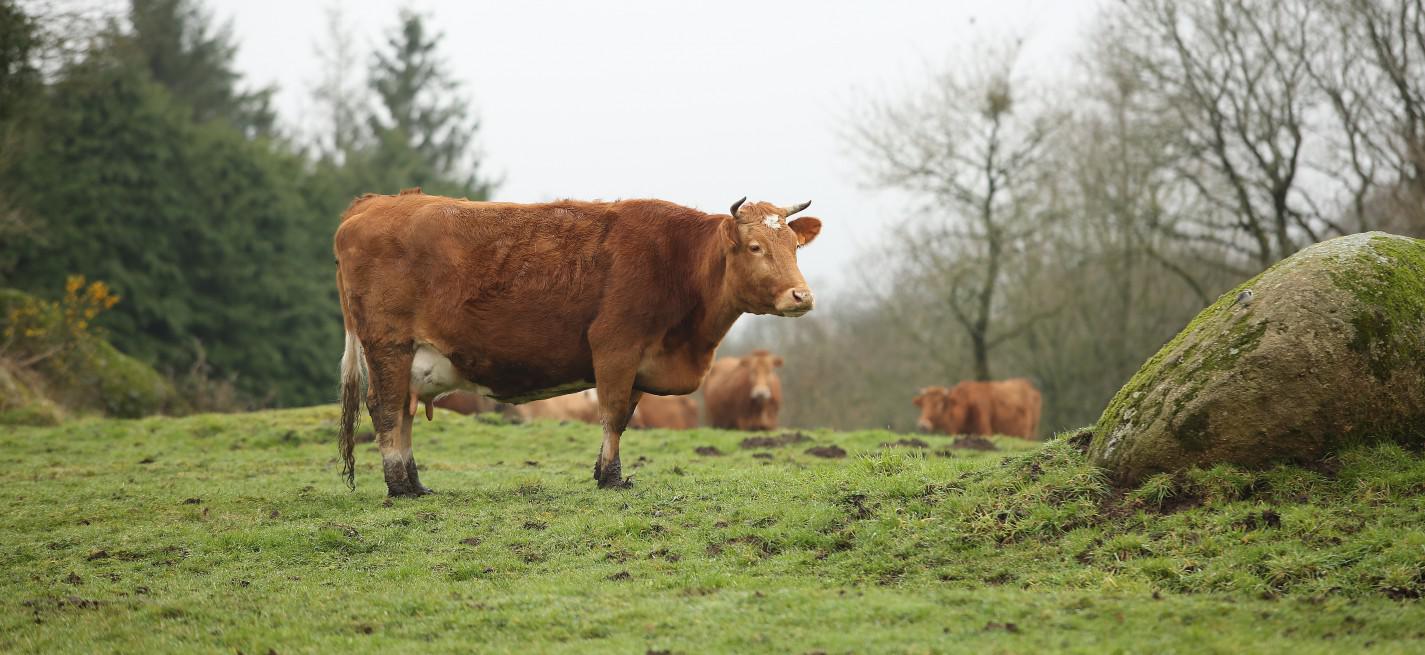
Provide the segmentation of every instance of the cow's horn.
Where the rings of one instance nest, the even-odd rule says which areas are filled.
[[[730,214],[736,218],[739,208],[745,202],[747,198],[745,196],[731,205]]]
[[[807,201],[790,207],[782,208],[786,211],[786,216],[790,217],[792,215],[802,211],[809,207],[812,201]]]

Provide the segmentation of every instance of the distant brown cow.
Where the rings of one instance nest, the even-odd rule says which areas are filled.
[[[436,407],[468,415],[501,411],[508,406],[476,393],[460,390],[456,390],[437,397],[430,403]]]
[[[691,396],[684,395],[674,396],[662,396],[646,394],[641,398],[630,423],[631,427],[645,429],[689,429],[697,427],[698,412],[696,403]]]
[[[537,419],[544,419],[566,421],[575,421],[594,424],[600,424],[599,404],[596,392],[592,390],[586,390],[581,392],[573,393],[511,406],[510,413],[525,421]]]
[[[757,350],[743,357],[721,358],[714,363],[704,384],[704,398],[708,423],[714,427],[744,430],[770,430],[776,428],[782,396],[780,381],[774,369],[782,365],[782,358],[764,350]]]
[[[801,316],[814,308],[813,296],[796,264],[797,249],[817,237],[821,221],[808,217],[786,220],[810,203],[785,208],[767,203],[734,203],[728,214],[711,214],[657,200],[523,204],[469,201],[425,195],[416,189],[393,196],[367,194],[349,206],[334,237],[338,288],[346,334],[342,363],[340,445],[346,480],[354,486],[354,431],[362,376],[370,378],[366,401],[377,435],[389,495],[417,495],[430,492],[419,481],[410,435],[417,404],[458,388],[476,389],[499,401],[521,403],[596,387],[604,438],[593,471],[600,487],[622,487],[619,440],[642,393],[687,394],[698,388],[724,335],[743,313]]]
[[[592,390],[516,405],[498,402],[471,391],[455,390],[441,395],[435,398],[432,405],[467,415],[488,412],[498,412],[509,418],[520,421],[537,419],[568,420],[599,424],[597,399]]]
[[[999,434],[1033,439],[1037,434],[1042,402],[1040,393],[1028,379],[1018,378],[1003,381],[987,382],[964,381],[951,388],[935,386],[922,389],[913,402],[922,409],[917,426],[923,431],[951,434],[986,435]]]

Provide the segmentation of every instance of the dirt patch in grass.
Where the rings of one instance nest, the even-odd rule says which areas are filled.
[[[1188,510],[1202,506],[1204,502],[1202,498],[1196,494],[1186,493],[1181,493],[1165,500],[1160,504],[1159,508],[1160,514],[1170,514]]]
[[[1259,514],[1254,513],[1248,515],[1236,523],[1246,531],[1250,531],[1262,529],[1279,529],[1281,526],[1281,517],[1279,513],[1273,509],[1269,508]]]
[[[1091,428],[1082,428],[1067,438],[1068,444],[1077,451],[1081,453],[1087,453],[1093,437],[1093,432]]]
[[[699,446],[694,449],[695,453],[702,456],[721,456],[724,454],[719,449],[713,446]]]
[[[836,459],[845,458],[848,452],[841,448],[841,447],[834,445],[812,447],[804,451],[810,455],[821,458]]]
[[[998,450],[997,446],[990,440],[984,437],[976,435],[960,435],[950,444],[950,448],[981,451],[991,451]]]
[[[740,443],[740,447],[744,449],[769,448],[778,448],[801,442],[810,441],[810,437],[800,432],[788,432],[775,436],[758,436],[745,438]]]
[[[880,448],[929,448],[930,444],[918,438],[903,438],[894,442],[884,442],[880,444]]]

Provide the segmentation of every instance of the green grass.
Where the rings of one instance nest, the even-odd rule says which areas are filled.
[[[1250,472],[1224,467],[1150,479],[1139,489],[1116,493],[1066,440],[1041,445],[1000,438],[1001,452],[945,451],[949,439],[925,436],[932,449],[880,447],[903,437],[885,432],[809,432],[810,441],[769,449],[740,449],[741,432],[632,432],[624,437],[624,471],[637,474],[631,491],[599,491],[590,478],[598,428],[582,425],[497,426],[446,414],[416,429],[416,455],[436,496],[386,502],[375,449],[358,445],[358,490],[352,494],[338,481],[334,407],[239,415],[73,422],[54,427],[7,429],[0,458],[0,652],[473,652],[1084,652],[1088,653],[1315,652],[1421,652],[1425,639],[1425,459],[1392,445],[1353,451],[1319,467]],[[813,457],[806,448],[834,444],[850,452],[844,460]],[[723,456],[696,455],[699,446],[715,446]]]

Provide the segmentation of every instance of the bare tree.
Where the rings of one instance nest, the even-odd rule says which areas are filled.
[[[1322,35],[1331,41],[1313,61],[1312,76],[1327,97],[1339,123],[1336,135],[1343,163],[1341,169],[1353,182],[1347,208],[1362,229],[1381,228],[1418,234],[1425,233],[1425,8],[1420,0],[1325,0]]]
[[[989,53],[981,70],[941,72],[925,90],[906,99],[872,104],[854,126],[851,139],[874,184],[910,192],[922,205],[924,220],[906,225],[898,249],[907,258],[898,279],[915,279],[937,297],[928,300],[941,306],[970,339],[976,378],[991,379],[990,353],[995,347],[1022,334],[1034,322],[1053,312],[1053,307],[1007,327],[1000,322],[997,292],[1012,261],[1026,250],[1048,214],[1041,184],[1047,177],[1041,167],[1055,123],[1048,114],[1029,110],[1012,77],[1014,57]],[[930,342],[934,337],[911,330],[911,338]]]
[[[1231,250],[1253,259],[1260,269],[1295,251],[1301,245],[1346,232],[1312,185],[1302,183],[1311,170],[1303,160],[1320,147],[1310,119],[1322,104],[1319,90],[1312,80],[1308,58],[1321,46],[1313,41],[1313,9],[1303,2],[1246,3],[1235,0],[1206,0],[1183,3],[1172,0],[1128,0],[1112,17],[1115,54],[1142,76],[1156,112],[1164,119],[1165,146],[1177,157],[1176,173],[1208,203],[1192,221],[1199,229],[1178,231],[1177,238]]]

